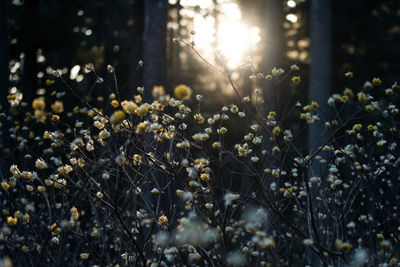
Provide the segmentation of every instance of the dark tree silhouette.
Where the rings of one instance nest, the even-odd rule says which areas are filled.
[[[0,6],[0,87],[1,93],[0,95],[1,99],[0,103],[4,109],[7,108],[7,104],[6,97],[8,93],[9,81],[9,73],[8,64],[9,60],[8,51],[8,45],[7,22],[7,1],[1,1]]]
[[[265,4],[265,27],[263,31],[265,38],[265,44],[263,60],[263,68],[264,72],[271,73],[272,67],[278,67],[282,62],[283,57],[282,42],[283,38],[282,25],[282,1],[276,0],[266,0],[264,4]],[[279,98],[273,91],[273,87],[271,83],[268,83],[265,89],[266,91],[266,109],[274,109],[278,108]]]
[[[37,85],[37,48],[38,20],[39,0],[33,0],[31,1],[26,1],[24,4],[24,9],[25,19],[22,26],[22,33],[24,37],[23,51],[24,55],[24,60],[22,80],[21,87],[23,93],[24,99],[28,103],[32,101]]]
[[[144,99],[150,99],[153,86],[158,85],[165,85],[166,79],[166,33],[167,11],[167,1],[163,0],[147,0],[145,3],[145,12],[144,39],[143,37],[144,45],[143,50],[144,54],[143,56],[144,60],[143,73],[144,84],[145,88]]]
[[[311,45],[310,52],[311,60],[308,97],[309,101],[316,101],[320,104],[325,104],[331,93],[331,49],[332,40],[331,4],[330,0],[323,1],[315,0],[310,1],[310,33]],[[317,149],[326,139],[326,132],[322,124],[314,124],[309,127],[308,142],[309,151]],[[322,110],[323,114],[327,112],[326,110]]]
[[[144,0],[136,0],[133,5],[133,19],[134,21],[132,33],[133,40],[131,52],[131,69],[135,69],[137,66],[139,60],[143,58],[143,43],[144,21]],[[136,87],[138,83],[142,85],[142,80],[141,73],[135,73],[136,78],[130,76],[130,80],[131,96],[135,91]]]

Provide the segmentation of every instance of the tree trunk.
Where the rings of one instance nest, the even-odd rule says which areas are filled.
[[[321,121],[311,125],[308,129],[308,152],[311,154],[317,151],[327,140],[329,136],[327,129],[322,121],[329,117],[329,110],[326,104],[331,92],[331,36],[332,32],[331,17],[331,0],[311,0],[310,5],[310,35],[311,41],[310,54],[311,58],[310,75],[308,98],[309,102],[313,101],[317,101],[321,107],[319,112]],[[315,159],[309,167],[307,173],[308,177],[315,176],[321,176],[326,169],[325,165]],[[308,250],[305,255],[309,255],[310,263],[316,266],[321,264],[320,260],[316,254]],[[328,212],[325,206],[317,203],[313,201],[313,209],[315,214]],[[318,229],[319,241],[315,235],[311,238],[316,238],[319,243],[325,246],[327,241],[322,230]],[[329,220],[324,220],[320,226],[323,229],[328,229]],[[324,152],[318,154],[323,158],[327,158],[327,154]],[[325,179],[323,187],[329,187]],[[308,220],[310,225],[311,215],[309,210],[309,215]]]
[[[265,0],[265,28],[264,35],[265,41],[264,56],[262,66],[263,71],[267,74],[271,74],[271,70],[275,67],[279,67],[280,64],[282,64],[282,52],[283,54],[282,46],[283,42],[282,21],[282,11],[283,9],[280,0]],[[277,110],[279,109],[279,97],[277,94],[277,90],[275,90],[273,83],[267,82],[264,88],[265,94],[265,107],[267,112],[272,109]]]
[[[9,88],[9,59],[7,27],[7,6],[6,1],[1,1],[0,4],[0,99],[1,97],[0,103],[2,107],[1,112],[7,111],[9,108],[7,97]],[[7,120],[3,120],[2,131],[0,138],[0,155],[2,159],[0,162],[0,175],[4,176],[7,172],[5,171],[7,170],[5,162],[6,156],[4,153],[4,149],[8,141],[9,137],[7,131],[10,127],[10,126]],[[3,203],[3,198],[0,198],[0,203]]]
[[[144,0],[136,0],[133,5],[133,19],[134,21],[132,35],[133,33],[133,42],[131,50],[131,63],[132,77],[129,77],[129,81],[130,95],[137,94],[136,88],[139,84],[141,87],[143,84],[142,74],[140,71],[133,73],[136,69],[138,65],[139,60],[143,59],[143,49],[144,15]]]
[[[165,85],[166,79],[166,34],[167,12],[167,0],[145,0],[145,25],[143,41],[144,41],[144,58],[143,75],[145,91],[144,94],[144,100],[148,102],[151,98],[151,92],[154,85]]]
[[[0,91],[0,96],[1,98],[0,103],[3,110],[8,109],[8,102],[6,98],[8,94],[9,80],[9,69],[8,64],[9,66],[8,46],[7,25],[7,6],[6,1],[1,1],[0,4]]]
[[[176,78],[179,74],[181,70],[181,61],[180,56],[181,50],[181,46],[177,45],[174,45],[175,49],[175,64],[177,73]],[[176,35],[180,36],[181,34],[182,28],[181,23],[182,19],[182,15],[180,13],[181,9],[182,11],[182,6],[180,2],[180,0],[178,0],[177,3],[177,25],[178,23],[177,33]]]
[[[160,85],[165,85],[166,79],[166,42],[167,4],[168,6],[167,0],[145,0],[144,24],[143,47],[143,59],[144,63],[143,68],[143,73],[144,91],[143,100],[146,102],[151,102],[152,94],[151,94],[153,86]],[[170,217],[169,209],[170,207],[168,199],[168,193],[163,193],[154,205],[158,206],[160,211]],[[162,189],[167,180],[157,171],[150,170],[153,178]],[[151,193],[152,185],[150,185],[144,193],[148,199],[153,199],[154,197]],[[151,246],[145,246],[144,249],[147,255],[152,255],[153,252]],[[163,144],[154,144],[158,146],[157,149],[161,153],[166,150]],[[148,148],[146,152],[150,152],[152,150]],[[145,236],[149,234],[146,229]]]
[[[23,94],[23,98],[26,102],[30,103],[33,99],[35,92],[37,88],[37,36],[36,38],[37,30],[37,19],[39,0],[31,0],[26,2],[24,7],[25,21],[23,27],[24,40],[21,40],[23,43],[24,60],[23,71],[21,82],[21,90]]]
[[[328,115],[328,111],[326,107],[326,102],[331,93],[331,41],[332,37],[331,12],[331,0],[326,0],[322,1],[318,0],[311,0],[311,10],[310,8],[311,19],[310,23],[311,41],[310,53],[311,57],[310,76],[308,97],[309,101],[317,101],[320,105],[322,114]],[[327,131],[322,123],[317,123],[309,126],[308,137],[308,145],[310,153],[317,150],[319,146],[325,142],[327,138]]]
[[[100,71],[105,74],[102,75],[105,76],[107,71],[106,70],[106,66],[109,64],[113,66],[115,65],[115,55],[113,51],[113,48],[115,44],[113,32],[116,30],[115,23],[115,16],[116,2],[112,0],[108,0],[103,8],[106,10],[103,10],[105,18],[105,20],[103,26],[104,36],[105,38],[103,39],[104,43],[104,64],[103,69]]]

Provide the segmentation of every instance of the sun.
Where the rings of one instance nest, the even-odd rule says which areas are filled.
[[[245,56],[249,54],[251,50],[253,45],[256,45],[259,40],[258,38],[259,31],[257,27],[253,27],[251,28],[244,24],[238,21],[232,20],[222,21],[218,32],[217,49],[227,60],[229,67],[236,67],[242,63]]]
[[[235,68],[245,63],[243,59],[251,53],[260,40],[260,31],[258,27],[249,25],[242,20],[241,11],[237,4],[233,2],[225,2],[221,4],[220,13],[217,20],[213,17],[205,17],[199,14],[194,16],[194,29],[196,33],[195,40],[196,45],[199,50],[211,57],[216,52],[224,57],[229,68]]]

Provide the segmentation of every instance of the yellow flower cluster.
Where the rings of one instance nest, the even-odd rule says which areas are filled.
[[[118,110],[116,111],[111,115],[110,120],[111,124],[115,126],[121,124],[125,118],[126,117],[125,113],[121,110]]]
[[[176,86],[174,90],[174,93],[177,98],[183,100],[190,99],[192,92],[191,88],[185,85],[181,84],[177,86]]]
[[[63,102],[62,102],[58,100],[54,102],[51,106],[52,111],[57,114],[62,113],[64,111],[64,107]]]
[[[32,103],[32,108],[35,110],[44,110],[46,105],[45,102],[45,101],[43,97],[39,97],[39,98],[34,99]]]
[[[152,90],[152,95],[155,99],[160,98],[160,97],[165,95],[165,91],[163,86],[154,86]]]

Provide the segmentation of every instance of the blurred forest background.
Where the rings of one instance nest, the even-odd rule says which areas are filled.
[[[398,76],[400,51],[394,44],[400,40],[400,4],[394,0],[337,0],[333,1],[299,0],[108,0],[65,1],[44,0],[5,0],[0,3],[0,64],[1,102],[7,107],[6,94],[19,92],[29,104],[35,96],[62,89],[62,85],[51,88],[48,81],[53,69],[60,69],[76,91],[83,95],[92,87],[94,77],[85,75],[84,64],[93,63],[98,74],[103,77],[106,83],[114,83],[113,77],[107,74],[106,66],[110,64],[115,67],[119,85],[125,97],[132,97],[138,85],[149,89],[154,85],[164,85],[166,91],[172,94],[173,88],[180,83],[189,85],[195,93],[205,95],[205,109],[219,109],[221,105],[237,102],[226,78],[211,68],[188,47],[176,44],[171,40],[179,35],[182,39],[195,44],[195,48],[208,62],[218,65],[217,53],[227,58],[227,67],[233,71],[233,77],[243,95],[250,94],[256,85],[249,80],[250,70],[239,67],[251,60],[259,72],[269,74],[274,66],[286,68],[295,63],[301,68],[302,83],[297,87],[295,99],[301,99],[303,104],[308,101],[308,89],[327,94],[344,90],[343,73],[349,70],[353,71],[359,86],[366,80],[378,75],[391,82]],[[108,93],[97,87],[92,92],[92,98]],[[288,97],[283,89],[279,101],[285,105],[288,101]],[[64,99],[64,105],[77,103],[73,97]],[[138,61],[144,59],[144,67],[137,71]],[[319,71],[309,73],[313,64]],[[313,88],[309,81],[316,81],[317,89]],[[316,54],[312,60],[311,46]]]

